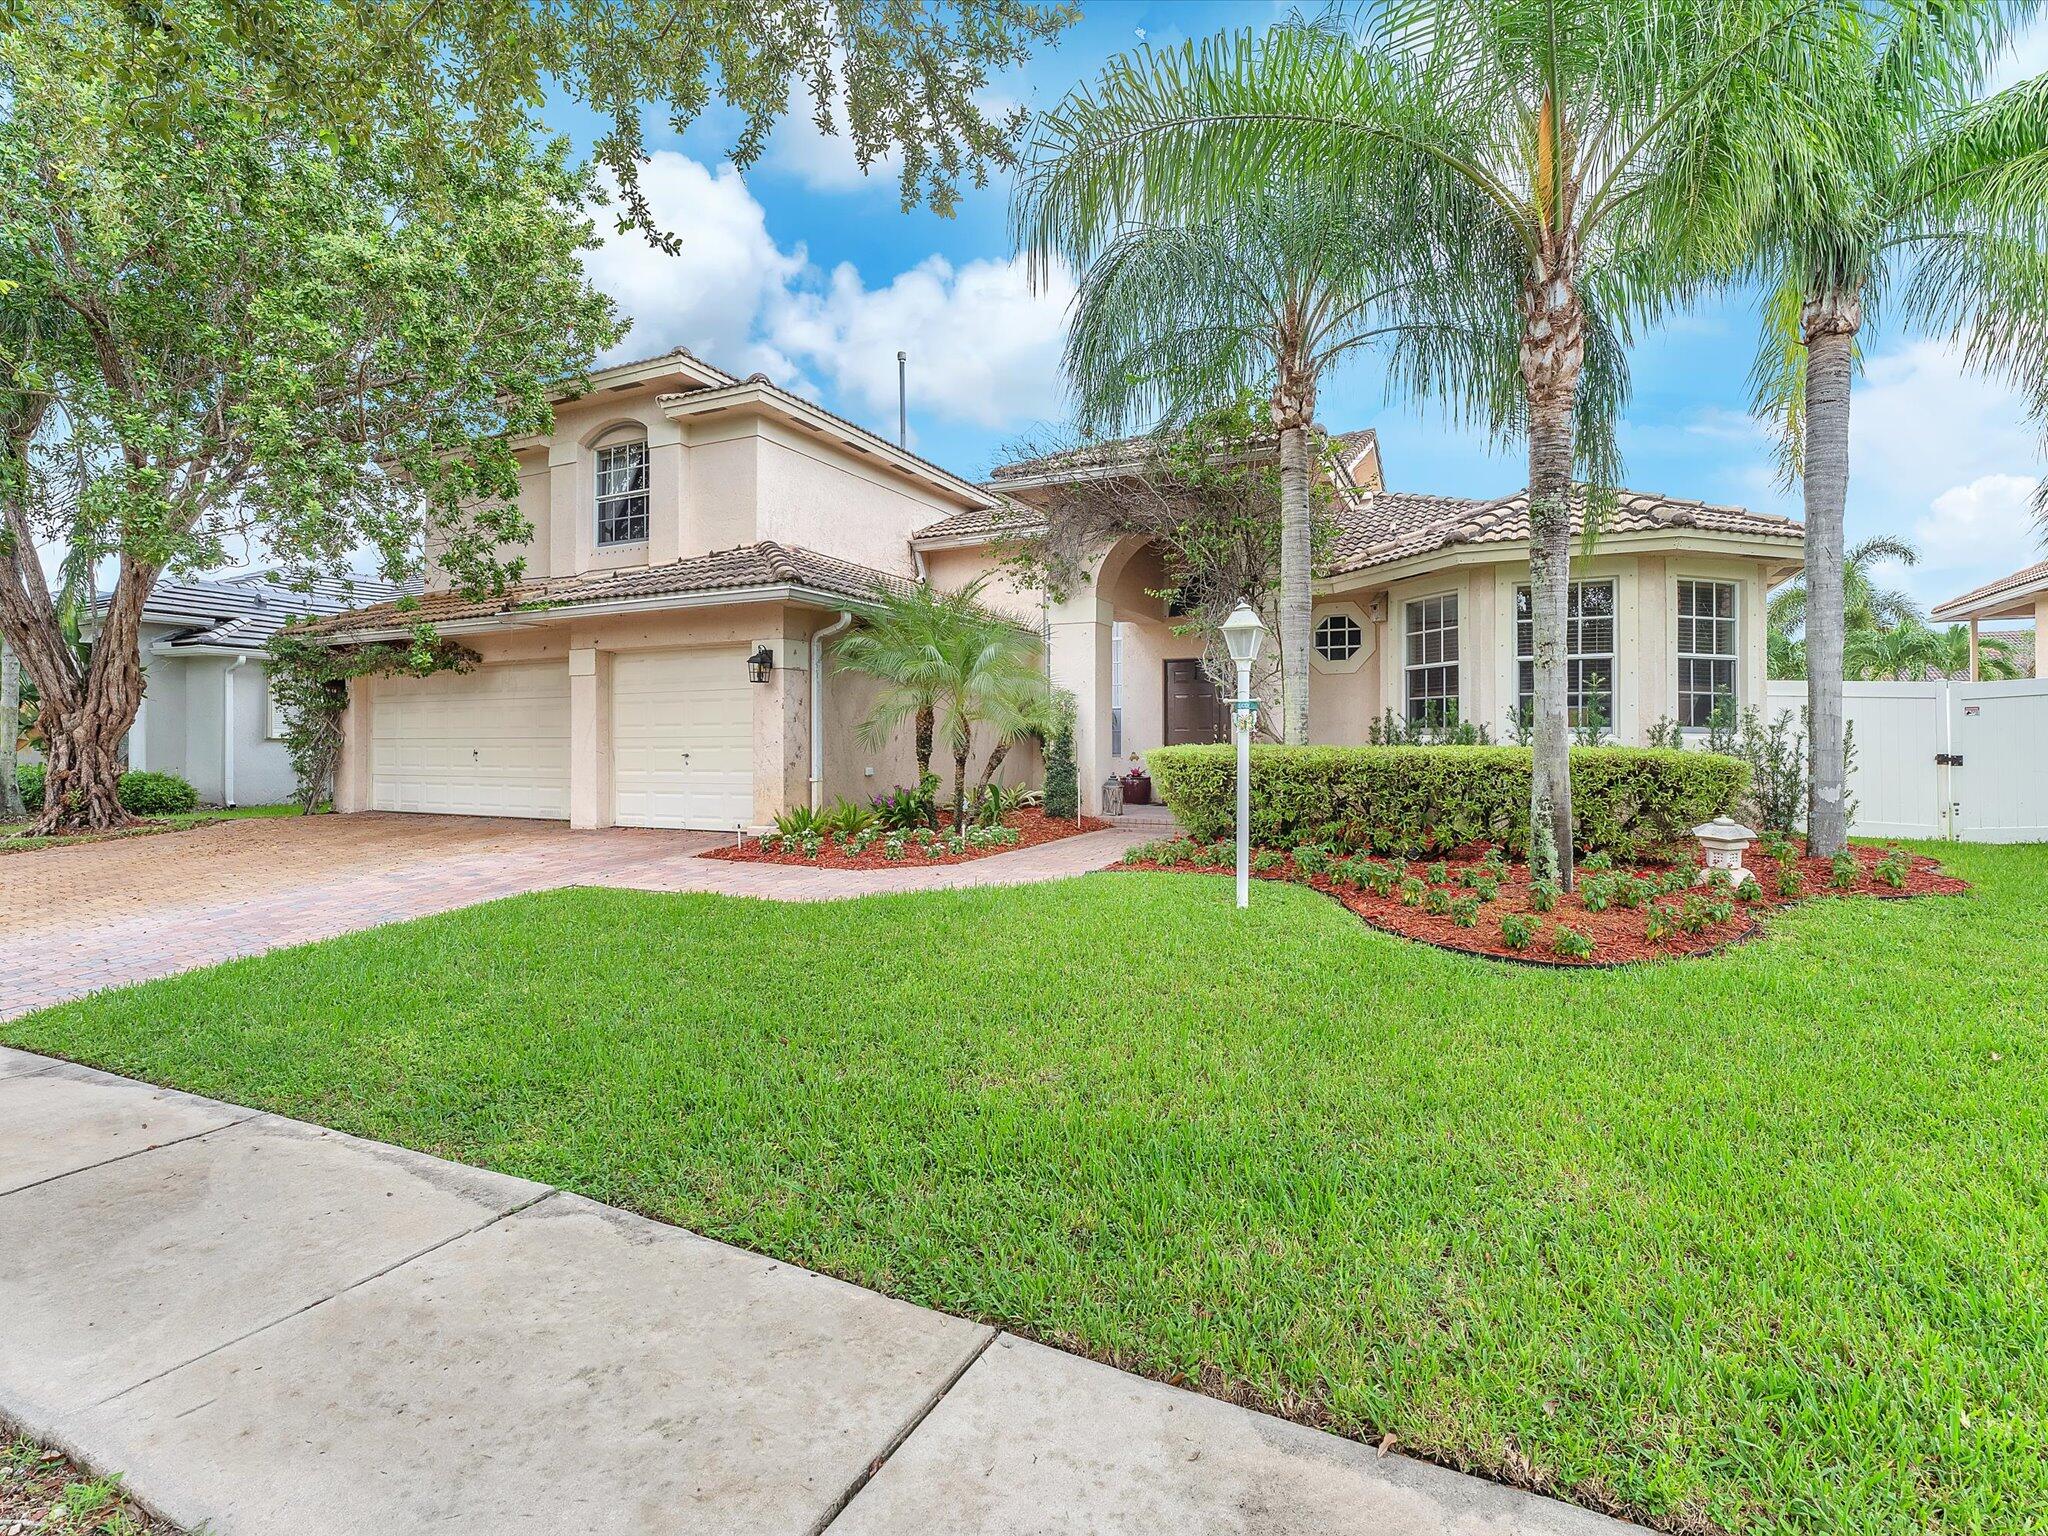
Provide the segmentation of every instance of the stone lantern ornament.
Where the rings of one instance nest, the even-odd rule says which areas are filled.
[[[1743,863],[1743,853],[1758,837],[1754,831],[1724,815],[1693,830],[1703,849],[1704,864],[1696,879],[1695,884],[1706,884],[1718,874],[1725,876],[1731,887],[1755,879],[1755,875]]]

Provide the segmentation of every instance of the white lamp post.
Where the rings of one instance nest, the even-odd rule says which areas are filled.
[[[1233,729],[1237,747],[1236,810],[1237,835],[1236,902],[1240,909],[1248,907],[1249,885],[1250,743],[1258,706],[1251,692],[1251,670],[1265,638],[1265,627],[1251,605],[1241,601],[1220,627],[1237,672],[1237,696],[1232,705]]]

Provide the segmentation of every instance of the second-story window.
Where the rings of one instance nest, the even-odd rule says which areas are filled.
[[[649,499],[648,488],[648,450],[644,438],[601,445],[596,454],[596,544],[600,547],[646,541],[648,534]]]

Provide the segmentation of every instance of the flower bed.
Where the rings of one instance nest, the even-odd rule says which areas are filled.
[[[1097,818],[1050,818],[1038,807],[1026,807],[1006,813],[998,825],[970,826],[963,837],[955,837],[949,826],[939,833],[923,828],[901,833],[873,828],[857,834],[823,833],[789,837],[773,834],[707,852],[704,857],[738,861],[800,865],[826,869],[867,870],[961,863],[1108,827],[1111,823]]]
[[[1344,855],[1319,846],[1254,850],[1253,873],[1259,878],[1299,882],[1330,896],[1374,927],[1434,945],[1494,958],[1567,966],[1606,966],[1707,954],[1754,935],[1759,913],[1824,894],[1894,897],[1961,893],[1968,885],[1942,873],[1935,860],[1893,848],[1855,847],[1840,861],[1807,856],[1797,844],[1773,839],[1770,847],[1752,849],[1748,862],[1758,878],[1733,889],[1722,880],[1696,886],[1697,863],[1611,867],[1600,857],[1579,864],[1576,890],[1566,893],[1532,883],[1526,864],[1508,862],[1498,851],[1474,845],[1447,859],[1426,862]],[[1123,868],[1166,872],[1234,871],[1235,845],[1182,839],[1134,847],[1125,854]]]

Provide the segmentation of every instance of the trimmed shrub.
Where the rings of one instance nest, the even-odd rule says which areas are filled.
[[[117,793],[123,808],[133,815],[150,816],[181,814],[192,811],[198,804],[198,795],[191,784],[175,774],[145,771],[132,771],[122,775],[118,781]]]
[[[1079,816],[1079,785],[1073,738],[1074,728],[1073,705],[1069,698],[1062,696],[1056,701],[1057,718],[1046,750],[1042,809],[1047,818],[1073,819]]]
[[[155,816],[187,813],[196,808],[199,799],[191,784],[176,774],[145,771],[132,771],[119,776],[116,793],[124,809],[135,816]],[[40,764],[27,764],[17,768],[17,779],[25,807],[33,815],[43,809],[46,777],[45,767]]]
[[[1509,747],[1273,747],[1253,747],[1252,839],[1267,847],[1325,843],[1411,857],[1444,853],[1473,841],[1490,841],[1527,854],[1531,759],[1529,749]],[[1748,790],[1749,766],[1735,759],[1697,751],[1596,747],[1573,749],[1571,759],[1576,839],[1580,848],[1625,859],[1660,856],[1691,845],[1691,827],[1731,810]],[[1159,794],[1183,826],[1200,838],[1233,834],[1235,748],[1220,745],[1155,748],[1145,756]]]

